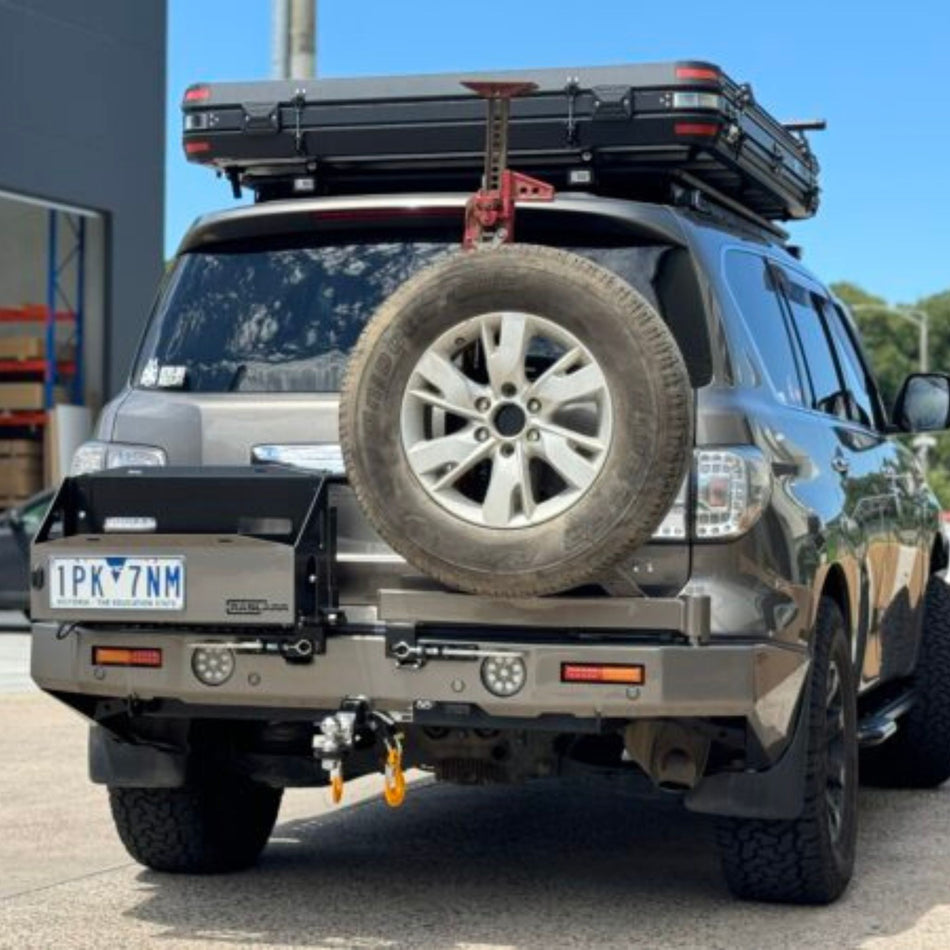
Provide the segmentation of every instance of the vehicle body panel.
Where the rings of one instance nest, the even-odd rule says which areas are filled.
[[[801,700],[810,662],[812,633],[821,596],[835,596],[846,617],[864,692],[913,670],[931,554],[939,534],[936,503],[912,456],[886,429],[883,419],[869,424],[777,399],[758,345],[763,330],[742,312],[723,272],[726,253],[757,254],[830,305],[832,297],[777,241],[775,233],[732,218],[726,224],[698,212],[570,194],[522,212],[535,221],[596,215],[605,226],[689,249],[710,342],[709,376],[694,388],[696,448],[757,447],[771,467],[772,492],[763,516],[735,541],[650,542],[622,565],[637,590],[650,596],[709,598],[709,635],[690,641],[686,630],[630,627],[641,639],[621,643],[554,616],[547,629],[517,630],[520,607],[511,603],[510,622],[497,622],[505,601],[483,609],[473,597],[470,623],[448,632],[485,651],[508,650],[525,657],[530,679],[520,695],[502,700],[488,692],[472,661],[445,659],[410,670],[392,661],[387,639],[414,626],[408,614],[390,622],[380,611],[381,591],[445,593],[396,554],[371,529],[348,486],[335,487],[341,611],[354,625],[336,630],[312,665],[292,665],[279,656],[238,655],[235,674],[224,687],[199,684],[191,669],[192,650],[211,635],[226,643],[225,632],[85,625],[61,643],[51,625],[36,625],[32,673],[40,684],[85,711],[111,696],[155,704],[159,714],[190,716],[239,714],[263,719],[337,709],[347,697],[360,695],[411,720],[416,713],[454,707],[459,717],[448,725],[475,721],[486,727],[542,726],[556,716],[562,728],[600,728],[605,720],[737,718],[748,729],[747,760],[766,772],[799,742]],[[98,438],[162,447],[171,466],[248,466],[257,445],[339,442],[337,393],[178,392],[137,388],[133,381],[100,415]],[[345,228],[373,219],[446,213],[461,220],[464,195],[421,195],[275,202],[202,218],[183,240],[179,253],[190,253],[229,240],[318,227]],[[594,661],[644,664],[646,680],[639,688],[563,683],[561,664]],[[162,670],[105,670],[92,664],[92,645],[158,644],[169,661]],[[783,289],[783,318],[793,320]],[[432,638],[440,628],[418,628]]]

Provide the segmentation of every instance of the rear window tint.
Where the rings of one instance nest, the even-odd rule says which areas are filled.
[[[349,353],[376,308],[415,272],[460,251],[456,240],[365,241],[311,246],[234,246],[189,253],[179,260],[154,313],[133,372],[133,386],[208,392],[333,392],[339,390]],[[624,278],[656,305],[653,281],[664,246],[607,246],[570,249],[597,262]]]

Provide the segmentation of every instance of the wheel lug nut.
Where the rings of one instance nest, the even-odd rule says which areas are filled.
[[[489,432],[487,428],[483,427],[480,427],[475,430],[475,437],[478,442],[483,442],[487,440],[489,436]]]
[[[502,385],[501,390],[502,395],[509,398],[516,394],[517,390],[514,384],[510,383],[506,383]]]
[[[476,410],[482,413],[486,412],[491,408],[491,403],[489,399],[485,397],[481,397],[476,400],[475,405]]]
[[[533,442],[539,441],[540,437],[540,433],[535,429],[529,429],[526,435],[528,441]]]
[[[509,457],[513,455],[514,451],[514,447],[510,444],[506,443],[501,446],[501,454],[505,457]]]
[[[530,399],[527,404],[527,408],[529,412],[534,413],[540,412],[541,407],[541,402],[537,399]]]

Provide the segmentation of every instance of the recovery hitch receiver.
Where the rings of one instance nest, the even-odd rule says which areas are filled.
[[[314,755],[319,758],[324,769],[329,773],[332,799],[336,805],[342,800],[344,789],[343,765],[347,754],[354,750],[371,748],[379,738],[385,746],[386,754],[384,769],[384,800],[392,807],[399,807],[405,799],[406,783],[402,767],[403,737],[395,720],[386,713],[372,709],[366,697],[352,697],[344,701],[339,711],[323,719],[313,740]]]

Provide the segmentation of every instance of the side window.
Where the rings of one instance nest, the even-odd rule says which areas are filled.
[[[876,428],[879,420],[879,414],[876,410],[879,404],[874,387],[864,363],[845,324],[837,308],[828,301],[822,300],[822,306],[827,324],[831,330],[832,336],[844,379],[851,401],[851,417],[856,421],[871,428]]]
[[[793,280],[782,270],[781,275],[782,289],[789,305],[792,316],[792,324],[800,342],[813,395],[813,408],[843,418],[849,418],[847,401],[833,350],[820,308],[820,299],[801,284]]]
[[[755,254],[742,251],[728,251],[725,260],[725,274],[727,282],[754,340],[778,400],[789,405],[802,406],[806,404],[798,366],[795,359],[786,319],[775,287],[763,258]]]

